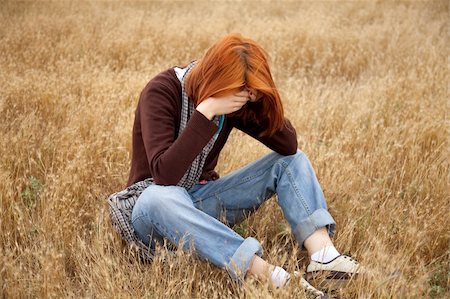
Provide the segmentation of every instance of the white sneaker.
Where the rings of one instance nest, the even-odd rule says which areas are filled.
[[[332,298],[321,291],[313,287],[308,281],[304,279],[300,272],[296,271],[294,271],[294,276],[298,278],[300,278],[300,284],[308,298],[315,299],[330,299]],[[286,284],[290,282],[288,280],[288,282]]]
[[[345,255],[340,255],[331,261],[326,263],[322,263],[314,261],[312,261],[307,267],[306,273],[308,280],[315,282],[315,285],[322,287],[320,288],[335,289],[345,287],[351,279],[353,279],[363,272],[363,269],[357,261]]]

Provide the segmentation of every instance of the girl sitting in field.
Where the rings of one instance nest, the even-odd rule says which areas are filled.
[[[337,251],[330,238],[335,230],[335,222],[327,209],[326,201],[311,164],[306,155],[298,149],[296,132],[289,120],[284,117],[281,99],[270,72],[265,51],[254,41],[237,34],[230,34],[221,39],[210,48],[201,59],[182,68],[176,67],[164,71],[151,80],[143,90],[136,110],[133,134],[131,171],[128,182],[128,187],[139,186],[141,192],[132,210],[131,221],[137,239],[151,250],[166,240],[186,250],[193,249],[198,256],[227,271],[233,280],[240,283],[249,275],[267,281],[275,287],[284,287],[292,275],[279,266],[271,265],[262,258],[263,251],[259,242],[251,236],[245,239],[230,228],[244,219],[246,215],[256,210],[276,193],[281,208],[300,247],[306,248],[311,259],[306,271],[308,275],[325,274],[327,283],[336,280],[349,279],[360,271],[358,263]],[[256,139],[271,149],[271,153],[222,178],[214,169],[232,128],[237,128]],[[301,286],[316,298],[326,298],[325,294],[314,288],[301,277]]]

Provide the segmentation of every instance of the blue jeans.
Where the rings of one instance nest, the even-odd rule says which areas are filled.
[[[163,244],[165,239],[176,246],[183,244],[183,250],[193,249],[199,257],[227,270],[232,279],[238,282],[243,280],[254,255],[263,255],[260,243],[252,237],[244,239],[230,228],[244,219],[248,213],[254,211],[276,193],[278,197],[278,203],[291,227],[293,233],[300,246],[318,228],[327,227],[330,235],[334,234],[335,222],[328,211],[323,193],[310,162],[304,153],[299,150],[295,155],[283,156],[273,152],[234,172],[215,181],[210,181],[204,185],[196,184],[188,191],[182,187],[151,185],[139,196],[132,213],[132,223],[138,237],[145,243],[153,247],[158,243]]]

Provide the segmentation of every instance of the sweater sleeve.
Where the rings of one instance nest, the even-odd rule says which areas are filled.
[[[272,136],[268,136],[260,137],[260,133],[264,131],[265,127],[263,126],[259,126],[253,123],[249,122],[244,122],[241,120],[236,118],[233,123],[236,128],[251,136],[265,145],[272,150],[282,155],[292,155],[296,153],[298,148],[297,137],[296,130],[295,129],[287,118],[284,118],[284,123],[282,128],[274,133]]]
[[[156,184],[163,185],[176,185],[183,176],[195,158],[209,141],[217,130],[217,125],[213,122],[209,120],[202,114],[195,110],[181,134],[177,137],[180,113],[179,111],[181,95],[177,94],[177,89],[172,88],[155,78],[142,93],[139,103],[139,108],[142,137],[151,174]]]

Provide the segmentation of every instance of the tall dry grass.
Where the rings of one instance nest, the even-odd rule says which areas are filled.
[[[148,80],[161,71],[199,57],[209,45],[228,32],[237,31],[260,42],[271,56],[274,76],[283,96],[286,113],[297,129],[300,147],[308,154],[315,168],[338,226],[335,242],[340,251],[349,252],[377,274],[370,279],[363,279],[337,294],[342,298],[442,298],[449,295],[450,198],[449,193],[449,6],[447,1],[413,2],[370,1],[360,2],[255,2],[239,1],[217,2],[1,2],[0,7],[0,231],[0,282],[2,298],[46,297],[145,298],[302,298],[303,292],[295,282],[282,291],[273,292],[255,283],[238,290],[230,281],[225,272],[183,253],[164,259],[164,252],[150,265],[141,264],[127,253],[110,227],[105,198],[124,186],[129,171],[132,121],[139,93]],[[305,267],[304,254],[298,251],[276,200],[272,199],[237,229],[241,234],[256,236],[264,246],[266,259],[294,270]],[[225,174],[266,153],[268,149],[236,131],[222,153],[218,171]],[[384,273],[400,269],[403,275],[387,281]]]

